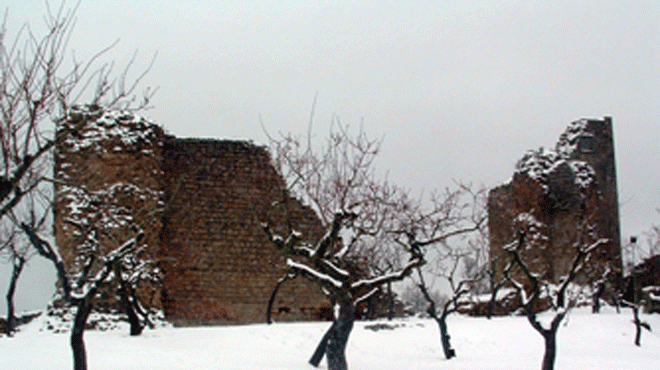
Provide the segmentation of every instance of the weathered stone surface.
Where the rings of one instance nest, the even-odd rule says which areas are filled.
[[[525,155],[518,164],[516,170],[510,182],[490,190],[488,202],[488,223],[490,235],[490,254],[495,271],[500,274],[510,259],[503,247],[515,240],[516,225],[515,220],[522,213],[527,213],[540,223],[545,240],[538,240],[534,246],[523,252],[523,256],[533,270],[549,280],[557,282],[566,274],[575,255],[574,242],[588,243],[597,238],[606,238],[610,241],[595,251],[587,266],[587,274],[581,283],[587,283],[600,276],[608,265],[620,279],[621,267],[619,222],[614,148],[611,118],[607,117],[601,120],[584,119],[572,123],[561,136],[554,151],[536,150]],[[580,227],[583,224],[593,225],[593,228]]]
[[[100,107],[88,108],[72,116],[72,120],[88,119],[93,122],[86,131],[57,148],[55,172],[58,183],[56,187],[55,224],[56,243],[68,266],[74,266],[81,235],[67,220],[76,204],[72,203],[70,194],[76,189],[95,191],[120,183],[157,191],[158,197],[146,200],[139,194],[124,194],[116,200],[146,233],[147,255],[158,260],[165,276],[160,295],[160,302],[168,320],[180,325],[265,322],[268,298],[277,281],[283,274],[283,260],[279,252],[269,243],[261,226],[262,221],[284,226],[285,207],[272,207],[277,202],[282,202],[283,181],[272,166],[267,149],[248,142],[199,139],[179,139],[165,135],[160,127],[128,114],[104,112]],[[273,308],[274,320],[313,320],[327,318],[330,313],[330,304],[317,287],[300,278],[286,283],[281,287]],[[313,211],[294,199],[287,197],[288,213],[301,232],[312,240],[322,232],[320,223]],[[104,251],[115,246],[114,240],[123,240],[121,233],[128,234],[128,230],[119,228],[112,236],[101,241]],[[76,208],[75,212],[92,212],[88,210]]]
[[[165,265],[166,277],[163,289],[163,305],[167,316],[179,322],[197,323],[212,322],[263,322],[269,294],[283,273],[283,259],[268,241],[261,227],[262,222],[284,225],[284,211],[272,205],[282,200],[282,180],[271,165],[267,149],[246,142],[187,139],[172,139],[165,142],[163,163],[164,201],[166,208],[163,219],[161,254],[167,261]],[[288,320],[321,319],[330,307],[317,288],[301,278],[285,283],[278,294],[273,314],[274,320]],[[319,236],[321,226],[313,212],[295,200],[288,198],[291,217],[305,235]]]

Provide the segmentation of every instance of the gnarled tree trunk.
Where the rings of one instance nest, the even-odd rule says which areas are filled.
[[[442,348],[446,359],[450,359],[456,356],[455,350],[451,346],[450,340],[450,336],[448,333],[448,329],[446,321],[448,314],[444,313],[437,317],[437,315],[435,319],[438,324],[440,332]]]
[[[448,329],[447,325],[446,320],[448,316],[448,312],[444,309],[439,317],[436,310],[435,302],[431,299],[427,299],[429,300],[429,307],[426,312],[435,320],[439,327],[440,335],[440,340],[444,355],[446,359],[450,359],[456,356],[455,350],[451,348],[450,337],[448,333]]]
[[[75,316],[70,339],[71,349],[72,347],[74,365],[73,370],[87,370],[87,363],[86,352],[83,335],[88,317],[91,311],[92,306],[88,299],[82,299],[78,304],[77,311]]]
[[[338,301],[339,307],[339,314],[330,330],[326,350],[326,355],[328,363],[328,370],[348,370],[345,351],[349,336],[352,330],[355,318],[355,307],[350,296],[349,298]]]
[[[144,328],[144,326],[136,312],[135,307],[135,302],[134,302],[128,287],[122,282],[120,286],[119,291],[120,299],[122,307],[127,316],[130,326],[130,336],[137,336],[141,334]]]
[[[634,343],[637,347],[641,346],[641,336],[642,322],[640,321],[639,314],[639,309],[638,305],[634,304],[632,308],[634,320],[633,321],[634,325],[635,323],[636,331]]]
[[[556,357],[556,338],[557,330],[546,330],[543,334],[545,346],[545,350],[542,365],[542,370],[553,370]]]
[[[25,264],[26,260],[24,257],[15,257],[16,259],[13,264],[12,275],[6,296],[7,304],[7,311],[6,332],[7,336],[12,336],[16,326],[15,313],[14,297],[17,283],[19,277]]]
[[[310,364],[315,367],[318,367],[326,351],[328,341],[330,334],[334,329],[334,326],[337,325],[336,320],[332,325],[326,332],[317,346],[312,356],[309,361]]]
[[[345,299],[338,300],[337,304],[339,305],[338,315],[329,329],[323,336],[309,362],[313,366],[318,367],[324,354],[326,355],[328,363],[328,370],[348,370],[345,352],[346,346],[355,321],[355,306],[351,298],[348,297]]]

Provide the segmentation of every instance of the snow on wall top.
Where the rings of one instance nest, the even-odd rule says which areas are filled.
[[[148,148],[154,145],[161,145],[163,130],[157,125],[128,111],[106,110],[96,105],[77,105],[70,109],[67,118],[62,124],[64,129],[80,123],[83,119],[88,121],[81,130],[72,132],[63,142],[61,147],[67,151],[74,152],[85,150],[89,150],[99,153],[116,152],[142,148]]]
[[[563,157],[570,157],[577,149],[579,138],[583,136],[592,136],[592,134],[586,131],[588,120],[584,119],[579,120],[571,123],[560,137],[555,149],[558,154]]]
[[[539,182],[546,191],[549,178],[556,169],[561,165],[566,163],[572,171],[575,183],[582,189],[586,188],[591,185],[595,178],[595,171],[587,162],[579,160],[572,159],[574,153],[576,152],[580,138],[593,135],[587,131],[587,120],[583,119],[571,123],[560,137],[555,150],[545,149],[542,147],[537,150],[531,150],[524,154],[522,158],[517,162],[515,169],[515,174],[523,174]]]
[[[515,170],[516,173],[525,174],[530,178],[538,181],[543,184],[547,183],[547,179],[548,175],[555,166],[559,160],[559,157],[557,153],[551,150],[547,150],[542,147],[537,150],[531,150],[525,153],[521,159],[517,162]]]

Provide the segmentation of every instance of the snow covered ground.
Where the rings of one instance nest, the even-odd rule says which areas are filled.
[[[103,332],[89,331],[85,334],[90,369],[100,370],[141,369],[265,369],[308,370],[314,368],[306,363],[329,323],[285,323],[265,325],[183,328],[169,327],[146,331],[141,337],[129,337],[126,329]],[[540,335],[534,331],[524,317],[508,317],[491,319],[454,316],[449,318],[449,329],[458,357],[449,361],[444,360],[439,344],[438,328],[432,320],[412,319],[381,322],[397,328],[374,331],[365,328],[375,322],[358,322],[352,332],[347,353],[350,368],[387,370],[414,369],[422,370],[429,369],[485,370],[492,369],[521,370],[540,369],[543,343]],[[559,330],[559,344],[556,370],[583,370],[596,369],[637,370],[660,369],[660,315],[644,316],[655,331],[643,333],[641,349],[633,345],[634,330],[630,309],[618,314],[610,310],[598,315],[591,315],[586,309],[572,311]],[[13,338],[0,337],[0,369],[71,369],[71,353],[68,343],[68,334],[56,334],[39,330],[41,326],[40,319],[36,319]],[[321,368],[326,368],[324,359]]]

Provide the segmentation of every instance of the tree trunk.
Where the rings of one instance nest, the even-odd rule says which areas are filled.
[[[492,288],[492,293],[489,302],[487,312],[487,319],[491,319],[493,315],[495,304],[497,293],[499,290],[499,286]]]
[[[25,258],[21,257],[15,257],[15,260],[13,264],[12,275],[6,296],[7,304],[7,309],[6,332],[7,336],[12,336],[16,326],[15,313],[14,298],[17,282],[18,279],[26,262]]]
[[[73,353],[74,370],[87,370],[86,351],[83,336],[86,324],[86,322],[91,310],[91,305],[86,298],[79,302],[75,317],[70,339],[70,342]]]
[[[141,334],[145,326],[140,322],[140,319],[135,309],[135,303],[133,299],[135,291],[131,289],[127,285],[125,281],[121,280],[119,286],[118,293],[120,297],[120,302],[123,310],[126,314],[130,325],[130,336],[137,336]],[[121,272],[117,271],[117,276],[121,276]]]
[[[387,286],[387,292],[389,301],[387,302],[389,303],[388,310],[388,319],[390,322],[393,318],[394,314],[394,295],[392,289],[392,283],[388,281]]]
[[[637,346],[641,346],[641,331],[642,327],[641,322],[639,318],[639,308],[637,305],[633,305],[632,309],[633,311],[634,319],[633,321],[635,325],[636,329],[635,339],[634,344]]]
[[[123,289],[121,299],[124,310],[127,315],[130,326],[130,336],[137,336],[141,334],[145,326],[140,322],[140,319],[135,310],[134,306],[135,304],[132,299],[127,289]]]
[[[545,351],[542,366],[542,370],[553,370],[556,356],[556,330],[546,330],[543,334],[545,345]]]
[[[272,308],[277,294],[281,285],[286,281],[290,279],[287,274],[285,276],[279,279],[274,288],[269,298],[268,304],[267,305],[266,316],[266,320],[267,324],[272,324]]]
[[[376,300],[375,295],[371,295],[366,301],[366,314],[364,315],[364,319],[367,320],[374,320],[377,318],[376,307]]]
[[[439,327],[441,343],[445,357],[448,360],[456,356],[455,350],[451,346],[450,339],[450,335],[448,334],[448,330],[446,322],[447,314],[443,313],[440,317],[435,317],[437,323]]]
[[[326,355],[328,363],[328,370],[347,370],[348,368],[345,353],[346,346],[355,320],[355,307],[350,297],[339,300],[339,314],[330,330],[326,350]]]
[[[605,288],[604,283],[596,283],[595,286],[595,291],[593,295],[592,296],[592,313],[600,313],[601,306],[600,304],[600,300],[604,292]]]
[[[317,346],[312,356],[308,362],[315,367],[318,367],[326,351],[328,341],[330,334],[334,329],[334,328],[337,325],[336,320],[326,332]]]
[[[599,296],[595,295],[592,298],[592,313],[596,314],[599,313],[600,313],[601,306],[600,304],[600,300]]]

